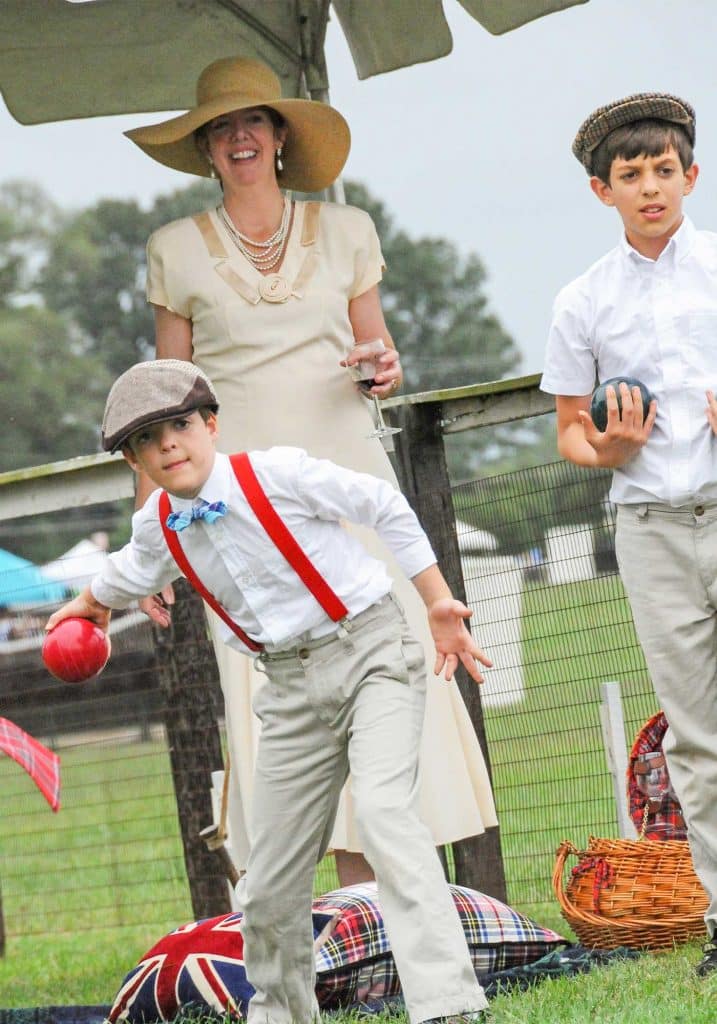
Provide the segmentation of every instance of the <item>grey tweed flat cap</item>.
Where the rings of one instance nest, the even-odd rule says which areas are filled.
[[[102,445],[105,450],[113,452],[118,450],[131,434],[142,427],[186,414],[202,407],[208,407],[215,413],[218,409],[218,399],[209,378],[191,362],[171,358],[135,364],[116,380],[107,396],[102,426]]]
[[[589,173],[592,174],[592,153],[611,131],[630,123],[645,119],[656,119],[674,123],[684,127],[692,144],[695,140],[695,112],[691,105],[679,97],[664,93],[638,93],[613,102],[597,109],[583,122],[572,144],[572,152]]]

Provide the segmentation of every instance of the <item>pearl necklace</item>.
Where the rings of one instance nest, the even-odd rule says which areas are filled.
[[[220,204],[217,208],[217,212],[235,244],[244,257],[258,270],[263,272],[273,269],[281,260],[288,237],[288,231],[291,209],[291,203],[286,196],[281,221],[276,231],[266,241],[257,241],[248,237],[238,230],[232,221],[224,205]],[[260,250],[257,254],[247,247],[251,246]]]

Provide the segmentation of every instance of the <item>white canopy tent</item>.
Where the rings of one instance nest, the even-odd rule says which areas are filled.
[[[281,78],[284,95],[326,99],[329,85],[324,50],[327,21],[333,12],[341,25],[360,79],[445,56],[452,50],[452,36],[444,15],[442,0],[190,0],[4,0],[0,4],[0,89],[10,112],[20,123],[29,124],[113,114],[184,109],[194,105],[196,80],[201,69],[217,57],[236,55],[258,57],[270,65]],[[507,32],[535,19],[588,1],[582,0],[458,0],[467,12],[494,35]]]

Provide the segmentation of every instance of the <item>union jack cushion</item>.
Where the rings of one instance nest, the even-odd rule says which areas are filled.
[[[253,992],[246,979],[242,957],[243,944],[240,932],[241,914],[237,913],[182,925],[159,941],[126,976],[112,1006],[108,1019],[112,1023],[124,1021],[140,1024],[152,1021],[167,1021],[176,1016],[182,1006],[195,1004],[237,1016],[245,1015],[248,1002]]]
[[[159,941],[128,974],[118,992],[106,1024],[142,1024],[170,1020],[184,1007],[192,1006],[237,1018],[244,1017],[253,991],[244,971],[240,912],[181,926]],[[384,926],[375,883],[365,883],[333,891],[313,901],[314,935],[328,935],[316,954],[317,1000],[323,1011],[401,994],[400,983]],[[462,923],[477,976],[532,962],[566,943],[560,935],[540,926],[508,906],[474,890],[458,886],[450,887]]]

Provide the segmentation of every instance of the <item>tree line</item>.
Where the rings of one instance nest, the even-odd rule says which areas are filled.
[[[0,471],[55,461],[97,451],[103,403],[113,379],[134,362],[154,357],[153,316],[145,297],[145,247],[148,236],[161,225],[220,202],[217,183],[206,180],[158,197],[147,210],[134,200],[103,199],[81,210],[60,210],[36,184],[12,182],[0,186],[0,343],[3,355],[0,392],[4,429],[0,445]],[[375,221],[388,269],[380,289],[388,326],[401,354],[406,392],[425,391],[518,376],[521,355],[514,341],[490,309],[486,290],[487,274],[482,260],[474,253],[464,255],[446,238],[414,237],[398,226],[384,204],[359,183],[345,182],[347,201],[366,210]],[[448,448],[452,477],[465,480],[539,461],[556,459],[551,427],[538,419],[532,424],[471,431],[453,437]]]

